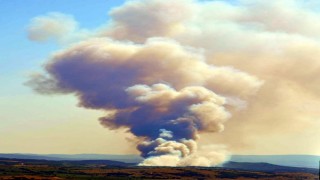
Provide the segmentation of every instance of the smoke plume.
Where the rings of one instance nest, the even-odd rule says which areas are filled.
[[[142,165],[166,165],[166,161],[170,159],[170,165],[174,166],[181,165],[203,165],[207,166],[219,163],[225,158],[209,157],[213,155],[198,153],[196,141],[199,137],[200,132],[221,132],[224,128],[223,123],[232,116],[226,106],[235,106],[231,99],[248,95],[254,93],[262,83],[254,77],[229,67],[218,67],[207,64],[204,56],[200,51],[191,47],[185,47],[175,41],[162,38],[150,38],[144,44],[140,44],[117,41],[105,38],[97,38],[81,42],[63,51],[56,53],[46,65],[47,77],[43,75],[37,75],[28,83],[41,93],[74,93],[79,99],[79,104],[85,108],[100,109],[106,111],[106,116],[99,119],[102,125],[111,129],[126,128],[133,134],[141,139],[141,143],[136,146],[146,160]],[[225,153],[214,153],[218,156],[225,156]]]
[[[320,17],[319,13],[311,10],[307,3],[294,0],[272,1],[264,1],[244,0],[234,4],[218,1],[177,0],[173,1],[155,0],[127,1],[123,6],[113,9],[110,13],[111,21],[102,28],[92,30],[92,36],[73,44],[50,57],[44,68],[47,73],[35,74],[27,84],[39,93],[70,93],[78,97],[80,107],[102,110],[106,115],[98,120],[102,125],[110,129],[124,128],[137,137],[139,142],[137,148],[145,159],[140,165],[199,166],[212,166],[222,162],[228,157],[226,147],[216,144],[226,144],[231,150],[240,152],[247,147],[266,147],[265,143],[278,134],[300,133],[307,127],[320,125],[313,120],[320,115],[313,107],[319,106],[319,76],[320,62],[317,58],[320,51],[319,36],[319,23],[313,23]],[[206,142],[209,146],[198,147],[198,141]],[[287,137],[284,141],[290,140],[290,135],[274,138],[278,140]]]

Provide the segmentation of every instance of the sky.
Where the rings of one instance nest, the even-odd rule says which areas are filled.
[[[114,154],[143,154],[147,159],[143,165],[159,165],[163,162],[170,162],[174,165],[212,165],[224,160],[226,154],[307,154],[320,155],[319,133],[320,123],[320,88],[319,84],[320,66],[320,21],[319,2],[310,0],[302,2],[297,0],[265,1],[258,0],[214,1],[178,0],[174,1],[142,0],[128,2],[116,0],[87,0],[81,1],[41,0],[0,0],[0,32],[2,36],[0,44],[0,145],[0,153],[80,154],[85,153]]]
[[[122,137],[116,133],[108,131],[99,125],[95,119],[102,113],[93,111],[84,110],[80,108],[76,107],[77,102],[75,98],[71,96],[54,96],[48,97],[34,93],[30,88],[23,84],[28,78],[29,74],[34,71],[39,70],[46,59],[50,54],[60,48],[57,44],[51,42],[38,44],[31,41],[27,38],[27,27],[31,19],[37,16],[45,14],[49,12],[61,12],[73,15],[80,23],[81,27],[90,28],[94,28],[99,25],[108,21],[108,10],[122,3],[123,2],[118,0],[104,1],[67,1],[69,2],[51,0],[45,1],[32,1],[28,2],[16,0],[10,1],[5,0],[0,2],[1,15],[0,20],[2,27],[0,31],[3,35],[0,45],[0,50],[1,54],[0,61],[2,65],[0,72],[0,80],[3,84],[0,89],[0,116],[1,120],[0,133],[1,136],[0,147],[2,153],[102,153],[122,154],[131,152],[130,145],[120,146],[113,146],[118,143],[126,144],[125,138],[112,138],[115,136]]]

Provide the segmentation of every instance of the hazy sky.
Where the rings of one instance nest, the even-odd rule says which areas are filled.
[[[315,1],[282,0],[276,1],[251,0],[231,1],[162,1],[167,3],[159,3],[155,0],[123,5],[123,0],[48,0],[44,1],[36,0],[0,0],[0,32],[2,36],[0,43],[0,153],[92,153],[115,154],[139,153],[134,147],[137,140],[123,129],[110,130],[110,124],[104,122],[108,108],[96,105],[85,98],[87,94],[81,89],[54,88],[44,94],[38,93],[25,84],[34,72],[46,73],[42,66],[50,67],[49,73],[63,75],[55,65],[61,58],[72,63],[71,50],[84,52],[83,57],[92,52],[87,46],[92,44],[103,50],[108,50],[121,61],[128,62],[120,68],[113,61],[107,65],[113,69],[130,67],[131,56],[150,78],[141,80],[140,76],[132,79],[138,84],[145,83],[146,87],[134,86],[126,87],[137,99],[143,96],[148,103],[164,102],[166,98],[162,97],[154,101],[147,93],[157,93],[153,84],[166,82],[174,87],[163,87],[167,93],[182,94],[185,86],[196,85],[205,87],[219,96],[209,95],[227,102],[219,106],[229,115],[222,119],[224,128],[220,130],[199,130],[201,136],[198,140],[200,145],[223,144],[232,154],[320,154],[320,79],[320,14],[318,10],[320,4]],[[173,62],[164,67],[158,64],[161,71],[147,65],[147,55],[142,53],[148,51],[157,63],[163,57],[158,54],[168,51],[150,50],[152,45],[178,52],[168,59]],[[102,40],[90,40],[102,37],[111,38],[115,45],[100,45]],[[76,71],[75,79],[85,79],[91,71]],[[124,122],[117,122],[111,127],[130,126]],[[110,97],[110,102],[118,109],[123,108]],[[140,88],[147,88],[145,94],[136,95]],[[64,82],[66,77],[56,78],[57,82]],[[179,65],[183,62],[178,57],[186,58],[183,66]],[[119,8],[109,13],[115,6]],[[215,71],[211,71],[213,67],[218,67]],[[43,28],[45,23],[52,23]],[[178,69],[179,73],[171,73]],[[58,51],[58,56],[52,55]],[[157,76],[150,76],[156,72]],[[97,81],[102,79],[92,78]],[[109,99],[104,96],[98,97]]]

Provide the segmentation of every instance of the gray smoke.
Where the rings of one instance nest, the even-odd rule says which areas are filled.
[[[78,97],[80,107],[103,110],[107,114],[99,119],[102,125],[111,129],[125,128],[140,140],[137,148],[146,159],[140,165],[173,166],[210,166],[218,164],[224,161],[228,154],[223,146],[214,145],[202,147],[197,147],[197,141],[202,133],[212,133],[224,131],[224,124],[231,116],[232,111],[243,108],[246,99],[257,92],[263,82],[253,76],[229,66],[216,66],[207,62],[206,53],[203,49],[193,47],[171,39],[169,35],[165,37],[152,37],[156,36],[162,36],[169,31],[173,34],[177,33],[182,22],[192,17],[192,0],[185,4],[181,0],[175,1],[165,1],[153,0],[151,1],[135,1],[127,3],[124,7],[113,10],[111,15],[114,19],[113,25],[103,30],[99,30],[95,38],[88,38],[54,54],[45,65],[46,74],[35,74],[27,84],[37,91],[44,94],[53,93],[70,93]],[[136,17],[126,15],[133,10],[141,12]],[[148,11],[149,7],[158,8],[164,11]],[[148,18],[135,24],[137,18]],[[169,15],[178,13],[174,17],[168,16],[167,11]],[[188,12],[186,16],[181,12]],[[126,37],[130,35],[134,37]]]

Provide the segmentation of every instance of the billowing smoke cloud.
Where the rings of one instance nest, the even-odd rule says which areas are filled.
[[[136,42],[143,42],[146,38],[174,34],[179,33],[182,27],[181,24],[192,17],[192,13],[194,9],[194,5],[192,0],[180,0],[169,2],[167,1],[154,0],[150,1],[129,1],[126,5],[122,7],[116,8],[109,13],[113,20],[112,22],[113,27],[107,29],[101,34],[108,36],[118,39],[126,40],[130,39]],[[130,38],[127,37],[130,33]]]
[[[277,145],[282,146],[284,141],[290,141],[292,133],[301,134],[306,127],[319,127],[319,123],[314,120],[320,115],[314,108],[320,105],[319,89],[320,62],[317,57],[320,51],[319,36],[319,23],[314,23],[319,19],[320,14],[310,8],[308,3],[294,0],[272,1],[263,1],[245,0],[232,4],[222,1],[213,1],[177,0],[173,1],[153,0],[137,0],[128,2],[110,12],[111,22],[103,28],[96,30],[95,38],[89,38],[55,54],[45,65],[46,74],[37,74],[27,83],[40,93],[71,93],[79,98],[79,106],[106,111],[106,116],[100,118],[100,124],[111,129],[126,128],[139,139],[138,149],[146,160],[140,165],[158,165],[185,166],[189,165],[210,166],[223,162],[228,157],[224,146],[213,145],[213,141],[227,145],[232,151],[245,152],[249,149],[266,149],[272,147],[263,142],[280,141]],[[197,148],[199,141],[212,145]]]
[[[185,47],[174,41],[161,38],[150,38],[143,44],[138,44],[116,41],[105,38],[97,38],[81,42],[54,55],[45,67],[49,77],[38,75],[28,83],[41,93],[73,93],[79,98],[81,107],[106,110],[107,116],[100,118],[101,124],[111,129],[126,128],[134,135],[143,139],[138,146],[142,156],[148,159],[142,165],[167,165],[162,161],[156,159],[171,159],[171,165],[216,165],[226,158],[214,158],[197,151],[196,142],[201,132],[221,132],[224,128],[223,123],[232,116],[226,107],[237,105],[231,100],[248,96],[256,91],[262,82],[252,76],[229,67],[217,67],[206,63],[205,58],[199,50],[189,47]],[[216,155],[227,156],[222,153]]]

